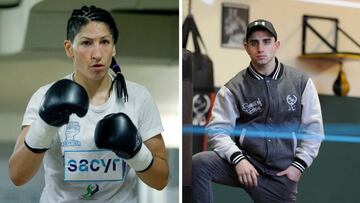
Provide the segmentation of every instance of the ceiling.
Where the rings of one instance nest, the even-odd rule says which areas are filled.
[[[66,35],[66,22],[74,8],[79,8],[84,5],[94,5],[109,10],[112,14],[118,25],[120,34],[116,49],[121,57],[128,61],[137,60],[163,60],[178,61],[179,21],[178,0],[71,0],[33,0],[33,4],[28,3],[31,0],[27,0],[26,3],[31,6],[28,18],[25,22],[26,29],[15,28],[21,23],[14,21],[14,16],[19,16],[15,13],[14,8],[8,9],[14,11],[8,14],[5,12],[0,13],[4,16],[8,25],[1,24],[3,28],[0,29],[8,31],[2,33],[3,37],[2,43],[4,51],[11,50],[11,47],[21,42],[21,52],[15,54],[7,55],[7,59],[16,58],[25,58],[42,57],[47,56],[52,57],[58,55],[64,57],[63,41]],[[0,6],[13,4],[17,1],[5,0],[0,0]],[[20,38],[19,31],[24,30],[23,36],[23,40],[16,39],[10,42],[11,38]],[[23,2],[19,7],[27,6]],[[19,13],[25,11],[19,9]],[[6,11],[5,8],[0,11]],[[61,6],[58,5],[61,1]]]
[[[21,1],[22,0],[0,0],[0,9],[9,8],[15,7],[19,5]]]
[[[311,3],[321,4],[335,6],[343,7],[356,8],[360,8],[360,0],[297,0],[300,1]]]

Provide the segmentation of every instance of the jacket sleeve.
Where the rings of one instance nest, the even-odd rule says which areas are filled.
[[[240,161],[245,158],[241,151],[237,146],[230,136],[234,129],[236,124],[236,120],[239,116],[239,112],[238,112],[233,94],[224,85],[219,91],[216,96],[210,120],[206,127],[206,131],[209,137],[209,143],[211,148],[221,157],[228,160],[230,164],[236,165]]]
[[[295,152],[295,158],[292,164],[302,172],[308,167],[310,166],[318,154],[321,143],[324,138],[324,133],[320,102],[315,86],[311,79],[309,79],[304,90],[302,97],[302,113],[300,130],[298,138],[299,142]]]

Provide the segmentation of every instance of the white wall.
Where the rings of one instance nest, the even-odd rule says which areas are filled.
[[[277,31],[281,46],[277,56],[281,61],[289,65],[308,70],[314,81],[319,93],[333,95],[332,86],[337,76],[339,68],[337,63],[321,60],[311,60],[297,59],[301,53],[302,19],[303,14],[338,18],[341,27],[355,39],[360,43],[360,37],[359,26],[357,26],[357,19],[360,19],[360,10],[356,8],[342,7],[306,3],[294,0],[212,0],[192,0],[192,13],[198,26],[207,47],[210,56],[214,63],[215,85],[220,86],[226,82],[233,76],[249,64],[249,58],[244,50],[240,49],[234,49],[222,48],[220,43],[221,37],[221,6],[222,2],[244,4],[249,6],[249,22],[261,18],[267,19],[273,23]],[[360,96],[360,81],[357,79],[360,74],[360,60],[358,61],[346,61],[344,64],[344,70],[348,78],[350,85],[350,91],[348,96]],[[360,50],[343,37],[339,37],[339,45],[340,51],[345,51],[360,52]],[[182,4],[183,8],[183,20],[187,13],[189,0],[183,0]],[[316,28],[322,29],[322,24]],[[317,46],[319,42],[314,42]],[[211,2],[209,4],[204,2]]]

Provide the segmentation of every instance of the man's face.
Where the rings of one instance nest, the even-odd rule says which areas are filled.
[[[111,63],[111,59],[115,54],[115,46],[113,41],[112,36],[108,28],[105,23],[92,21],[84,26],[75,37],[73,44],[69,40],[65,41],[65,49],[69,57],[73,59],[76,74],[81,77],[85,79],[96,80],[102,79],[107,72]]]
[[[247,52],[251,59],[253,65],[258,66],[265,66],[268,64],[274,59],[276,51],[277,51],[280,45],[280,42],[278,41],[275,42],[275,39],[268,31],[264,30],[259,30],[253,32],[244,46]]]

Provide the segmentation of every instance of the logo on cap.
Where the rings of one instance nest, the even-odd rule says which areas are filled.
[[[264,30],[264,29],[268,31],[274,36],[275,40],[277,40],[277,34],[271,22],[269,22],[263,19],[259,19],[252,22],[253,23],[248,24],[246,32],[246,41],[247,41],[252,32],[253,32],[259,29],[260,30]]]
[[[254,23],[255,26],[260,25],[265,26],[265,21],[259,21],[261,22],[258,21]]]

